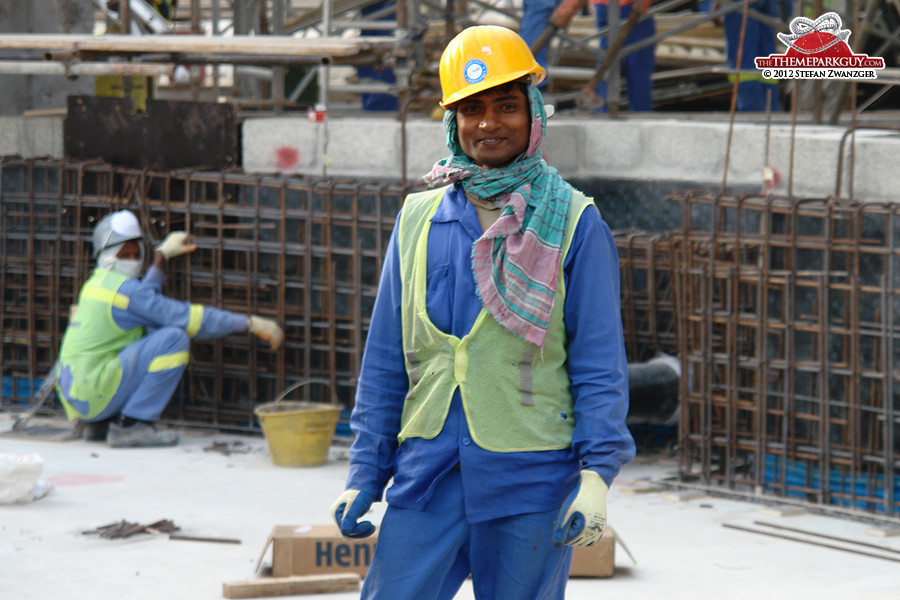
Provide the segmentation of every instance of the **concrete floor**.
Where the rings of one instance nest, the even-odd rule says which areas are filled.
[[[27,504],[0,507],[0,598],[14,600],[190,599],[209,600],[222,598],[222,583],[255,578],[254,568],[273,525],[328,524],[330,503],[342,490],[348,466],[345,448],[333,447],[327,465],[310,468],[288,468],[272,466],[264,438],[187,431],[177,447],[161,449],[113,450],[104,444],[80,441],[54,442],[0,436],[0,453],[39,453],[45,461],[42,478],[55,484],[48,496]],[[676,473],[676,464],[661,457],[642,457],[624,469],[609,495],[610,522],[638,562],[634,564],[619,545],[614,578],[571,580],[567,599],[739,599],[894,600],[900,596],[900,537],[879,537],[869,532],[870,526],[858,520],[804,514],[792,516],[776,514],[765,504],[673,493],[670,488],[640,493],[649,483]],[[891,548],[888,560],[726,528],[723,523],[759,528],[754,521],[778,524]],[[173,520],[184,535],[239,539],[241,544],[177,541],[145,533],[115,541],[81,533],[122,519],[143,524],[165,519]],[[341,593],[305,597],[350,600],[359,594]],[[465,600],[475,598],[468,583],[456,597]],[[230,455],[212,448],[218,441],[233,450]],[[376,503],[373,519],[379,521],[385,505]],[[865,552],[877,552],[868,546],[841,545]],[[839,544],[823,538],[809,538],[820,544]],[[262,565],[271,565],[271,550]]]

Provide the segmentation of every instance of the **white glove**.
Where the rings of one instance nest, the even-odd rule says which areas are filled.
[[[260,317],[252,314],[248,319],[248,325],[247,329],[249,333],[253,334],[270,343],[272,350],[278,349],[283,341],[284,335],[283,330],[273,320]]]
[[[608,490],[608,486],[596,472],[586,469],[580,471],[581,480],[579,485],[569,496],[563,504],[554,527],[553,542],[557,547],[566,544],[574,546],[590,546],[600,539],[606,527],[606,501]]]
[[[188,244],[189,233],[182,231],[170,232],[165,239],[156,249],[167,260],[180,255],[192,252],[198,247],[194,244]]]

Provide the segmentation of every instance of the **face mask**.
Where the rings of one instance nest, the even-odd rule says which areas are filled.
[[[131,278],[136,278],[140,276],[143,265],[143,261],[139,259],[135,260],[129,259],[116,259],[110,268],[114,271]]]

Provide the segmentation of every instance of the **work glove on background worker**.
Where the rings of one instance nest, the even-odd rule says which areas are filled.
[[[157,252],[161,254],[167,260],[180,255],[190,253],[197,249],[196,244],[192,244],[188,242],[189,234],[184,231],[177,231],[169,233],[162,243],[156,247]]]
[[[374,500],[372,494],[364,491],[351,489],[343,492],[333,504],[330,510],[332,516],[339,527],[343,536],[351,538],[362,538],[370,536],[375,530],[375,526],[369,521],[358,522],[360,518],[368,512]]]
[[[580,472],[580,484],[568,497],[562,506],[554,526],[553,543],[558,547],[564,544],[575,546],[585,546],[592,545],[600,539],[606,527],[606,502],[608,486],[596,472],[585,469]]]
[[[283,341],[284,335],[283,330],[275,321],[255,315],[248,316],[247,327],[247,331],[270,343],[272,351],[278,349]]]

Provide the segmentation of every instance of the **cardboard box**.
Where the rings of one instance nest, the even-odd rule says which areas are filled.
[[[615,571],[615,550],[616,540],[615,535],[611,528],[607,528],[600,540],[592,546],[574,547],[569,577],[593,577],[597,578],[612,577]]]
[[[269,546],[272,545],[272,576],[276,577],[336,573],[356,573],[364,578],[373,557],[377,534],[361,539],[346,539],[342,537],[336,525],[317,525],[313,526],[278,526],[274,527],[260,557],[257,568]]]
[[[367,538],[357,539],[345,539],[335,525],[287,526],[274,526],[257,564],[258,569],[269,547],[272,546],[272,576],[279,577],[335,573],[356,573],[364,578],[372,559],[377,539],[377,533]],[[608,528],[597,544],[589,547],[574,547],[569,577],[591,577],[595,578],[612,577],[615,571],[615,552],[616,538],[612,528]]]

